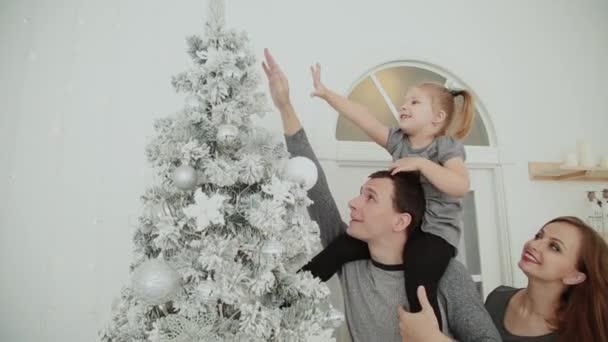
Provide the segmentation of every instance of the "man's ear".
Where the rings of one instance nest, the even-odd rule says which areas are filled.
[[[410,225],[412,221],[412,216],[408,213],[402,213],[397,215],[397,216],[396,222],[394,230],[397,231],[405,231]]]

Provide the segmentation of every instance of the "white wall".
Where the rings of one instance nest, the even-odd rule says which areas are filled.
[[[176,111],[182,104],[182,96],[173,93],[170,76],[188,67],[184,36],[202,31],[206,1],[4,1],[0,3],[0,189],[0,295],[0,338],[4,341],[90,341],[109,316],[110,303],[128,277],[133,223],[139,212],[139,197],[151,180],[143,148],[152,131],[152,119]],[[333,136],[336,115],[319,101],[310,100],[309,63],[323,62],[325,83],[345,92],[364,71],[382,62],[400,59],[418,59],[434,63],[458,75],[480,96],[496,127],[503,168],[513,260],[518,257],[521,244],[546,220],[556,215],[581,213],[582,191],[602,184],[529,182],[527,172],[528,160],[556,160],[583,135],[599,150],[608,154],[605,138],[608,127],[608,21],[608,3],[604,1],[439,1],[261,1],[227,0],[228,24],[246,30],[259,57],[263,47],[271,47],[290,78],[294,101],[311,138],[327,158],[335,157]],[[279,117],[270,114],[261,124],[280,133]],[[516,284],[521,285],[524,279],[515,268]]]

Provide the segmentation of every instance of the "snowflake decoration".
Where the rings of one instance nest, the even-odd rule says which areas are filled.
[[[183,209],[184,214],[188,217],[196,219],[196,231],[204,231],[209,225],[214,224],[225,225],[224,212],[223,214],[224,203],[227,199],[227,197],[218,193],[213,194],[212,196],[208,196],[199,189],[197,189],[194,195],[195,199],[195,203]]]
[[[273,175],[272,177],[271,184],[265,184],[262,188],[263,192],[272,196],[274,200],[280,202],[284,202],[292,204],[294,203],[294,196],[290,191],[292,184],[286,181],[282,181]]]

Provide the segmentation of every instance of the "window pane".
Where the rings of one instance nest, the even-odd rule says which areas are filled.
[[[409,66],[396,66],[376,71],[375,76],[394,107],[398,108],[402,103],[408,89],[423,82],[436,82],[442,84],[446,81],[445,77],[424,68]],[[397,123],[380,93],[371,79],[367,77],[355,87],[348,97],[369,107],[381,122],[389,126],[396,126]],[[358,127],[340,115],[336,129],[336,139],[343,141],[371,141]],[[481,117],[476,108],[476,114],[471,132],[463,141],[465,145],[489,146],[489,138]],[[457,109],[461,106],[462,98],[458,98]]]
[[[348,97],[348,98],[365,106],[371,110],[381,122],[388,126],[396,126],[397,122],[390,110],[386,102],[376,87],[371,79],[367,77],[355,87]],[[349,141],[370,141],[367,135],[353,123],[345,118],[341,115],[338,120],[336,131],[336,136],[338,140]]]
[[[479,113],[476,108],[475,118],[474,119],[472,128],[469,134],[463,141],[464,145],[485,146],[489,146],[489,139],[484,125],[481,117]]]
[[[376,72],[376,77],[388,95],[396,109],[398,108],[403,104],[406,92],[412,87],[424,82],[436,82],[441,84],[445,84],[445,78],[433,72],[421,68],[404,66],[394,67],[381,70]]]
[[[475,195],[473,191],[469,191],[463,199],[463,221],[461,241],[459,245],[457,259],[467,266],[469,272],[473,275],[477,275],[481,274],[481,271],[478,236],[477,231],[478,227],[476,218],[475,199]]]

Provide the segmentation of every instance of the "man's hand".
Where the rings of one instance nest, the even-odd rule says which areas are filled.
[[[422,308],[421,312],[413,313],[406,312],[401,306],[398,307],[399,323],[400,333],[404,342],[437,342],[450,341],[449,338],[441,333],[437,320],[432,307],[427,298],[425,290],[423,286],[419,286],[417,290],[417,294]]]
[[[327,92],[327,88],[325,87],[321,81],[321,68],[320,64],[316,63],[318,64],[311,66],[311,71],[313,82],[313,86],[314,88],[310,95],[313,97],[318,97],[323,98],[326,96]]]
[[[274,104],[280,111],[291,106],[289,94],[289,86],[287,78],[278,65],[268,49],[264,49],[265,61],[261,63],[268,80],[271,96]]]

